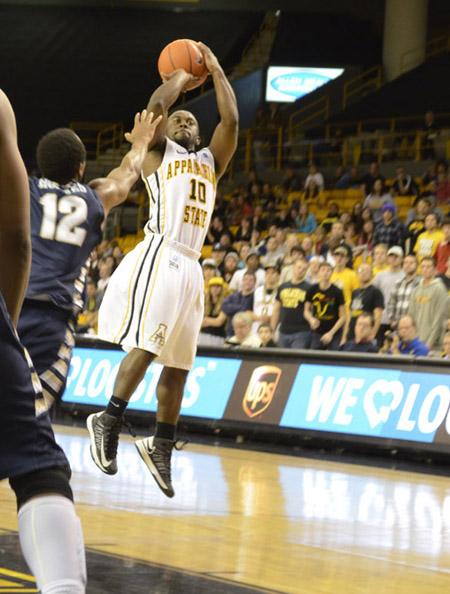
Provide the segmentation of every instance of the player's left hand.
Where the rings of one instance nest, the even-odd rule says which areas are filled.
[[[201,42],[196,42],[203,55],[206,67],[211,75],[217,70],[221,70],[220,64],[217,58],[210,48]]]
[[[152,141],[157,127],[162,119],[162,115],[155,118],[153,112],[148,112],[144,108],[143,112],[139,112],[135,115],[134,124],[132,131],[125,133],[125,139],[131,144],[142,142],[148,144]]]

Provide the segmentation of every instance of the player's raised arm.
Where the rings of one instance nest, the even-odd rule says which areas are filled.
[[[147,154],[148,148],[154,137],[156,130],[162,119],[161,115],[155,118],[152,112],[148,113],[145,109],[142,113],[137,113],[135,117],[134,126],[131,132],[125,134],[125,138],[132,145],[129,151],[123,158],[119,166],[110,172],[107,177],[94,180],[89,184],[97,193],[101,199],[104,207],[106,216],[111,208],[123,202],[127,197],[130,190],[139,177],[141,172],[143,163]]]
[[[17,323],[28,281],[31,257],[29,187],[27,173],[17,145],[17,134],[14,114],[10,102],[4,93],[0,89],[0,256],[0,290],[3,295],[9,313],[14,324]]]
[[[213,79],[220,119],[212,137],[209,147],[215,159],[216,165],[216,173],[217,179],[221,177],[225,171],[237,147],[239,117],[236,98],[233,90],[220,64],[210,48],[199,41],[198,45],[203,54],[206,66]]]
[[[179,69],[164,77],[164,81],[154,92],[151,96],[148,103],[147,110],[152,112],[157,116],[161,115],[163,119],[152,141],[149,146],[149,150],[153,147],[163,143],[166,135],[166,124],[169,110],[179,97],[187,85],[194,80],[194,76],[181,69]]]

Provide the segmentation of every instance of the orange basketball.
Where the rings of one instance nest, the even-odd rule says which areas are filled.
[[[195,41],[188,39],[178,39],[168,44],[162,51],[158,60],[158,68],[160,75],[167,75],[178,69],[182,69],[200,79],[188,85],[187,90],[191,90],[201,85],[207,78],[208,72],[204,62],[203,56]]]

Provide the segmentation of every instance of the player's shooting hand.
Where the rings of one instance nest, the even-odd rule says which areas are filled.
[[[135,115],[134,124],[132,131],[125,134],[125,138],[129,143],[133,144],[141,142],[148,144],[152,141],[157,127],[162,119],[162,115],[155,118],[153,112],[148,112],[144,108],[143,112],[139,112]]]
[[[217,58],[210,48],[201,42],[196,42],[203,55],[206,67],[211,75],[217,70],[221,70],[220,64]]]

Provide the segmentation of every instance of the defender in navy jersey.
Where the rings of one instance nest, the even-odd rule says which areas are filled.
[[[91,439],[91,454],[98,467],[107,474],[115,474],[117,470],[116,454],[123,412],[154,358],[164,366],[157,385],[158,408],[155,435],[135,442],[138,452],[165,496],[174,497],[174,490],[171,481],[171,457],[186,379],[194,360],[203,314],[203,298],[204,284],[201,268],[198,262],[214,206],[217,185],[235,151],[238,132],[238,113],[235,95],[217,59],[206,45],[198,43],[206,65],[213,79],[220,119],[208,147],[200,149],[199,125],[193,114],[180,109],[168,116],[168,111],[193,77],[182,70],[175,71],[151,96],[148,108],[164,115],[164,120],[150,146],[142,173],[150,198],[150,216],[146,227],[144,240],[128,253],[112,275],[99,311],[99,335],[104,339],[119,344],[129,352],[121,363],[107,410],[88,417],[87,424]]]
[[[142,118],[136,118],[135,126],[128,138],[133,146],[118,168],[112,171],[106,178],[95,180],[88,185],[81,183],[85,169],[86,153],[84,145],[75,133],[68,129],[57,129],[44,136],[37,146],[37,163],[43,178],[30,177],[31,210],[32,262],[30,279],[18,327],[19,336],[28,350],[41,381],[46,404],[48,408],[61,397],[64,390],[73,346],[76,317],[83,307],[83,296],[88,259],[92,250],[101,240],[103,222],[108,213],[109,209],[125,200],[131,187],[138,179],[145,149],[159,121],[152,122],[152,116],[143,111]]]

